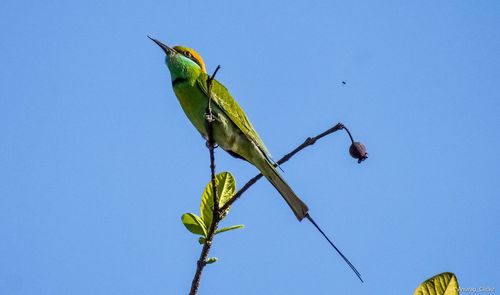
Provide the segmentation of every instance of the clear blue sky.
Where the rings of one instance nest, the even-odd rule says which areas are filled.
[[[418,283],[439,272],[454,271],[463,287],[500,287],[499,173],[500,169],[500,1],[435,1],[301,1],[204,1],[26,1],[2,0],[0,8],[0,294],[187,294],[201,246],[180,222],[181,213],[198,211],[200,194],[209,178],[208,153],[204,143],[185,117],[173,93],[161,50],[145,37],[149,34],[169,44],[182,44],[198,49],[211,72],[220,63],[219,77],[243,107],[276,159],[307,138],[341,121],[349,127],[356,138],[366,144],[371,157],[359,166],[347,153],[349,142],[345,134],[335,135],[305,151],[284,166],[286,180],[309,205],[311,213],[362,273],[366,283],[361,283],[308,222],[299,223],[270,184],[264,181],[253,187],[233,208],[224,225],[243,223],[247,228],[216,237],[212,254],[221,260],[207,267],[200,286],[200,294],[411,294]],[[254,167],[217,150],[217,169],[232,171],[240,185],[256,172]]]

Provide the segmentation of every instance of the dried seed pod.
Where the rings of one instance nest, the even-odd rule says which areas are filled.
[[[360,163],[369,157],[366,149],[364,145],[362,143],[358,142],[353,142],[350,147],[349,150],[350,155],[354,158],[357,159],[358,159],[358,163]]]

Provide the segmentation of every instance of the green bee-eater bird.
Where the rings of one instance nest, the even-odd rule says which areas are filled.
[[[212,125],[213,131],[213,138],[217,145],[233,156],[247,161],[253,165],[264,175],[283,197],[299,221],[307,217],[330,243],[361,279],[360,274],[341,252],[333,244],[308,214],[308,207],[294,192],[282,177],[275,167],[275,163],[272,159],[269,152],[242,109],[223,85],[214,79],[211,92],[211,107],[215,120]],[[204,138],[208,138],[206,110],[208,105],[207,82],[208,76],[204,62],[200,55],[192,49],[182,46],[176,46],[172,48],[148,36],[153,41],[162,48],[166,55],[166,63],[170,72],[173,89],[185,113],[191,122]]]

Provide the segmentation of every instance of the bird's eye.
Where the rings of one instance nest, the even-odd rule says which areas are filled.
[[[184,54],[186,57],[191,58],[192,56],[190,52],[189,51],[185,51]]]

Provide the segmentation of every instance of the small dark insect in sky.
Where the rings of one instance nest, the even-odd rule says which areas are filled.
[[[341,82],[343,83],[341,84],[346,85],[346,82],[344,81]]]

